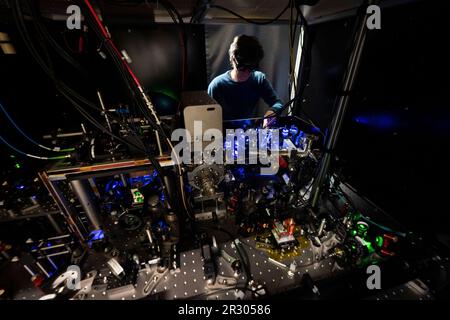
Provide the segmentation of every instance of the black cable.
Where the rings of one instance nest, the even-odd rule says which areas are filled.
[[[95,14],[89,6],[89,1],[79,1],[89,13],[85,17],[86,21],[90,24],[97,36],[102,42],[103,46],[108,53],[116,67],[119,71],[123,79],[129,90],[132,101],[135,101],[135,105],[140,112],[141,112],[152,128],[160,134],[164,143],[168,145],[171,150],[172,147],[171,142],[163,127],[161,126],[156,114],[151,113],[148,109],[145,93],[143,93],[141,88],[128,66],[124,64],[120,57],[120,54],[111,41],[110,37],[106,35],[100,22]],[[181,164],[177,165],[179,171],[180,187],[184,205],[186,209],[186,213],[192,221],[192,209],[191,209],[183,188],[184,184],[181,179],[183,174]],[[154,158],[150,152],[147,152],[147,156],[161,177],[165,176],[164,175],[159,164]],[[165,183],[164,179],[160,179],[161,182],[169,203],[171,203],[171,195],[167,194],[168,187],[165,187]],[[156,119],[152,120],[152,115]],[[169,205],[173,208],[175,206]]]
[[[243,243],[238,239],[234,239],[233,242],[236,248],[236,251],[238,254],[242,263],[243,268],[246,275],[246,286],[248,286],[249,282],[253,279],[251,275],[250,266],[250,261],[246,251],[239,245]],[[235,241],[239,240],[238,241],[238,242]]]
[[[183,19],[181,15],[174,5],[168,0],[152,0],[152,3],[156,1],[162,4],[171,17],[174,23],[179,26],[179,31],[181,38],[180,42],[182,51],[182,62],[181,69],[182,67],[181,84],[181,92],[183,92],[185,87],[186,79],[188,72],[188,67],[187,62],[188,56],[187,47],[187,36]],[[181,105],[181,99],[178,105],[178,112]],[[177,19],[174,19],[176,15]]]
[[[237,238],[230,232],[225,229],[221,228],[218,224],[217,226],[211,228],[222,232],[223,232],[229,236],[231,241],[235,246],[236,248],[236,252],[238,253],[240,261],[242,262],[242,266],[243,266],[247,281],[246,286],[251,279],[252,281],[251,273],[249,267],[249,261],[248,254],[247,256],[245,249],[244,252],[243,250],[244,254],[240,251],[239,243],[243,243],[238,239],[240,238]],[[207,228],[201,228],[207,230],[209,229]],[[238,242],[235,241],[238,240]]]
[[[31,40],[24,22],[19,2],[12,3],[13,13],[19,30],[31,54],[43,69],[54,81],[57,88],[88,121],[103,132],[108,134],[117,140],[125,144],[133,147],[145,153],[160,176],[163,176],[161,167],[151,154],[149,149],[139,138],[136,132],[132,128],[131,132],[138,138],[138,140],[145,147],[143,148],[120,138],[110,132],[87,113],[74,99],[82,102],[98,111],[103,112],[97,106],[78,94],[55,76],[54,70],[44,62],[35,48]],[[137,107],[147,120],[153,129],[159,131],[163,137],[165,142],[169,141],[162,127],[153,122],[146,105],[141,99],[138,99],[133,88],[128,84],[132,83],[128,70],[124,70],[123,63],[111,48],[108,41],[101,44],[106,47],[110,54],[114,63],[115,63],[131,94],[131,97]],[[94,29],[99,34],[98,26],[94,23]],[[166,192],[168,203],[170,203],[170,196]]]
[[[243,16],[229,9],[219,5],[215,5],[211,4],[210,5],[206,5],[206,7],[219,9],[227,12],[247,22],[247,23],[259,25],[267,25],[275,22],[289,9],[291,1],[289,0],[287,5],[286,6],[275,18],[265,21],[257,21],[243,17]]]
[[[200,22],[199,18],[204,14],[207,9],[207,3],[206,5],[202,3],[209,1],[207,0],[197,0],[192,12],[190,22],[188,23],[198,23]]]
[[[83,97],[79,95],[62,81],[56,78],[54,70],[46,64],[35,47],[27,30],[21,9],[19,1],[11,1],[10,3],[13,13],[14,20],[15,20],[19,31],[28,49],[35,60],[54,82],[56,87],[61,93],[80,113],[84,117],[95,127],[101,131],[107,134],[126,145],[131,146],[146,154],[155,169],[162,178],[163,172],[158,162],[153,158],[147,145],[145,144],[139,139],[138,140],[144,148],[121,138],[115,135],[99,123],[75,101],[75,99],[101,112],[103,111],[92,103]],[[168,138],[161,127],[152,122],[151,117],[146,112],[146,106],[141,100],[141,103],[137,103],[150,125],[156,129],[161,131],[166,140]],[[128,80],[129,74],[122,69],[123,65],[114,54],[112,54],[113,60],[116,64],[122,66],[119,70],[123,77]],[[132,99],[137,101],[136,96],[131,89],[132,95]],[[165,192],[168,204],[170,202],[170,196]],[[136,133],[131,130],[131,132],[139,138]],[[163,189],[167,190],[164,185],[162,185]],[[127,85],[130,81],[126,81]],[[43,47],[45,51],[47,49]]]
[[[80,113],[93,125],[102,132],[109,134],[114,138],[121,141],[126,144],[143,151],[142,148],[122,139],[111,133],[84,110],[72,97],[76,98],[97,111],[102,112],[101,109],[83,97],[79,95],[64,83],[56,78],[54,71],[43,61],[34,45],[26,27],[19,1],[11,1],[11,6],[14,19],[16,22],[19,32],[24,40],[26,46],[28,50],[47,75],[54,81],[55,86],[65,98],[71,102]]]
[[[182,24],[184,23],[181,15],[179,12],[171,2],[167,0],[152,0],[153,2],[157,1],[155,2],[161,3],[169,12],[169,10],[173,12],[177,18],[179,23]]]
[[[307,21],[302,12],[299,6],[296,6],[297,14],[300,19],[304,34],[304,40],[303,42],[304,48],[302,51],[299,74],[304,74],[300,77],[301,81],[297,89],[295,96],[274,113],[263,117],[260,119],[268,119],[275,118],[279,116],[292,104],[302,97],[304,91],[307,83],[309,79],[310,72],[310,68],[309,66],[311,58],[311,48],[310,46],[308,25]],[[318,128],[314,123],[311,118],[304,110],[300,109],[299,112],[303,112],[310,122],[310,124],[316,128]],[[319,131],[324,137],[324,135],[319,129]],[[294,107],[294,114],[296,109]],[[300,45],[300,42],[297,44]]]
[[[53,37],[48,30],[43,22],[40,14],[39,13],[39,2],[31,2],[34,4],[30,5],[27,0],[26,2],[27,6],[33,19],[34,24],[35,22],[36,29],[47,41],[60,56],[62,58],[70,65],[76,69],[87,79],[88,74],[87,70],[76,60],[61,47]]]

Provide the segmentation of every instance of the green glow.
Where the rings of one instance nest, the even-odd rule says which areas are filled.
[[[50,157],[47,159],[51,160],[57,160],[64,159],[68,158],[68,155],[62,155],[64,156],[60,156]]]
[[[356,230],[351,230],[351,234],[352,236],[356,236],[357,232]]]
[[[16,169],[20,169],[21,167],[22,166],[18,163],[17,162],[14,166]]]
[[[381,236],[377,236],[375,240],[376,243],[378,247],[381,247],[383,244],[383,237]]]
[[[171,98],[176,101],[179,101],[179,97],[178,96],[171,88],[163,87],[165,86],[156,86],[152,88],[152,90],[153,92],[163,94]]]
[[[364,231],[366,231],[368,229],[366,225],[362,224],[358,224],[358,226],[359,230]]]
[[[365,244],[370,254],[374,253],[375,251],[375,250],[370,242],[366,241],[366,242]]]
[[[361,216],[361,214],[357,212],[356,211],[353,215],[353,220],[359,220]]]
[[[144,201],[144,197],[141,192],[136,190],[136,191],[133,192],[133,196],[134,200],[135,203],[142,204]]]

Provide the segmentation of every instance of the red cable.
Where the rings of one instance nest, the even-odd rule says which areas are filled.
[[[91,13],[92,14],[101,30],[106,41],[109,41],[112,47],[124,65],[136,84],[139,89],[142,90],[141,84],[140,83],[138,79],[134,73],[131,69],[127,62],[122,59],[122,55],[113,42],[108,33],[102,24],[99,18],[89,0],[84,0],[85,3]]]

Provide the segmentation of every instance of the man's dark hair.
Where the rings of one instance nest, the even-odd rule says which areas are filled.
[[[236,36],[230,46],[229,53],[231,64],[235,63],[237,68],[243,70],[245,69],[250,70],[255,70],[259,68],[259,64],[262,59],[264,55],[263,49],[257,38],[252,36],[240,35]]]

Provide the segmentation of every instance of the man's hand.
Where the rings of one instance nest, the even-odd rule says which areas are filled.
[[[265,114],[264,116],[265,118],[263,122],[263,128],[269,127],[272,124],[276,121],[275,112],[272,110],[268,110]]]

